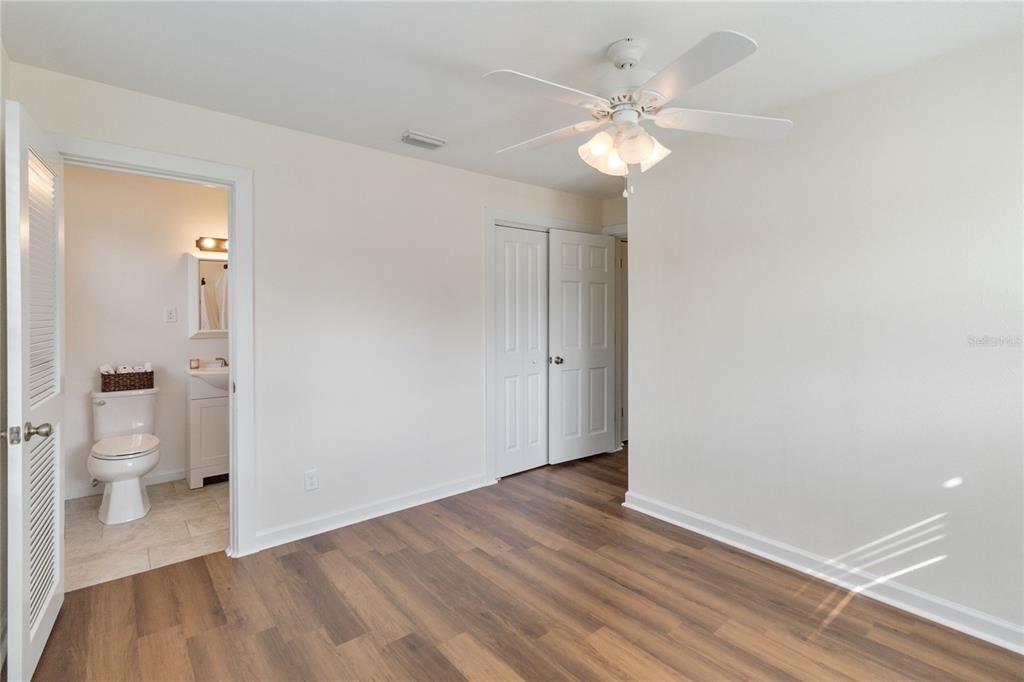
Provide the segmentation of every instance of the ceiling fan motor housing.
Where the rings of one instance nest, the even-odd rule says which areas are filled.
[[[638,38],[624,38],[613,43],[607,50],[607,55],[617,69],[623,70],[633,68],[638,64],[646,49],[647,45],[645,40]]]
[[[615,109],[611,115],[611,119],[614,123],[627,125],[639,123],[640,117],[640,111],[632,105],[624,105]]]
[[[612,44],[607,50],[606,55],[615,68],[607,72],[602,79],[602,91],[614,105],[637,101],[636,90],[656,74],[651,70],[638,66],[647,46],[646,40],[639,38],[624,38]]]

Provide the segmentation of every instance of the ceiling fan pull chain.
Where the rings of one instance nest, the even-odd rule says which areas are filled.
[[[629,195],[635,194],[635,188],[631,181],[628,171],[624,178],[624,188],[622,194],[622,198],[628,198]]]

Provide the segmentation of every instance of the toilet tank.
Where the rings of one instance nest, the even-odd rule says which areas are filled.
[[[94,442],[110,437],[139,433],[155,433],[156,405],[159,388],[140,390],[92,393],[93,427]]]

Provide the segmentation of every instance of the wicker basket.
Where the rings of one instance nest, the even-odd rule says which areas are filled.
[[[154,388],[154,371],[143,372],[137,372],[114,374],[101,374],[101,392],[109,392],[148,389]]]

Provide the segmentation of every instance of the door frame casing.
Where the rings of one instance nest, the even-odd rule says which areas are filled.
[[[619,261],[616,274],[616,415],[616,440],[620,445],[628,439],[628,241],[624,233],[616,236],[616,259]]]
[[[251,169],[68,136],[56,135],[58,149],[67,164],[227,188],[229,197],[228,226],[232,266],[229,271],[229,290],[231,313],[229,324],[230,379],[234,388],[230,417],[229,492],[229,540],[227,554],[233,558],[257,551],[254,525],[255,513],[255,475],[256,453],[254,394],[254,200],[253,173]]]
[[[485,281],[485,472],[487,480],[496,480],[498,443],[497,406],[496,394],[497,386],[497,361],[496,344],[498,340],[496,325],[496,307],[495,296],[498,288],[494,249],[497,242],[497,227],[509,227],[546,233],[553,229],[557,229],[595,234],[602,234],[600,226],[572,222],[559,219],[523,214],[512,210],[485,208],[485,233],[484,245]]]

